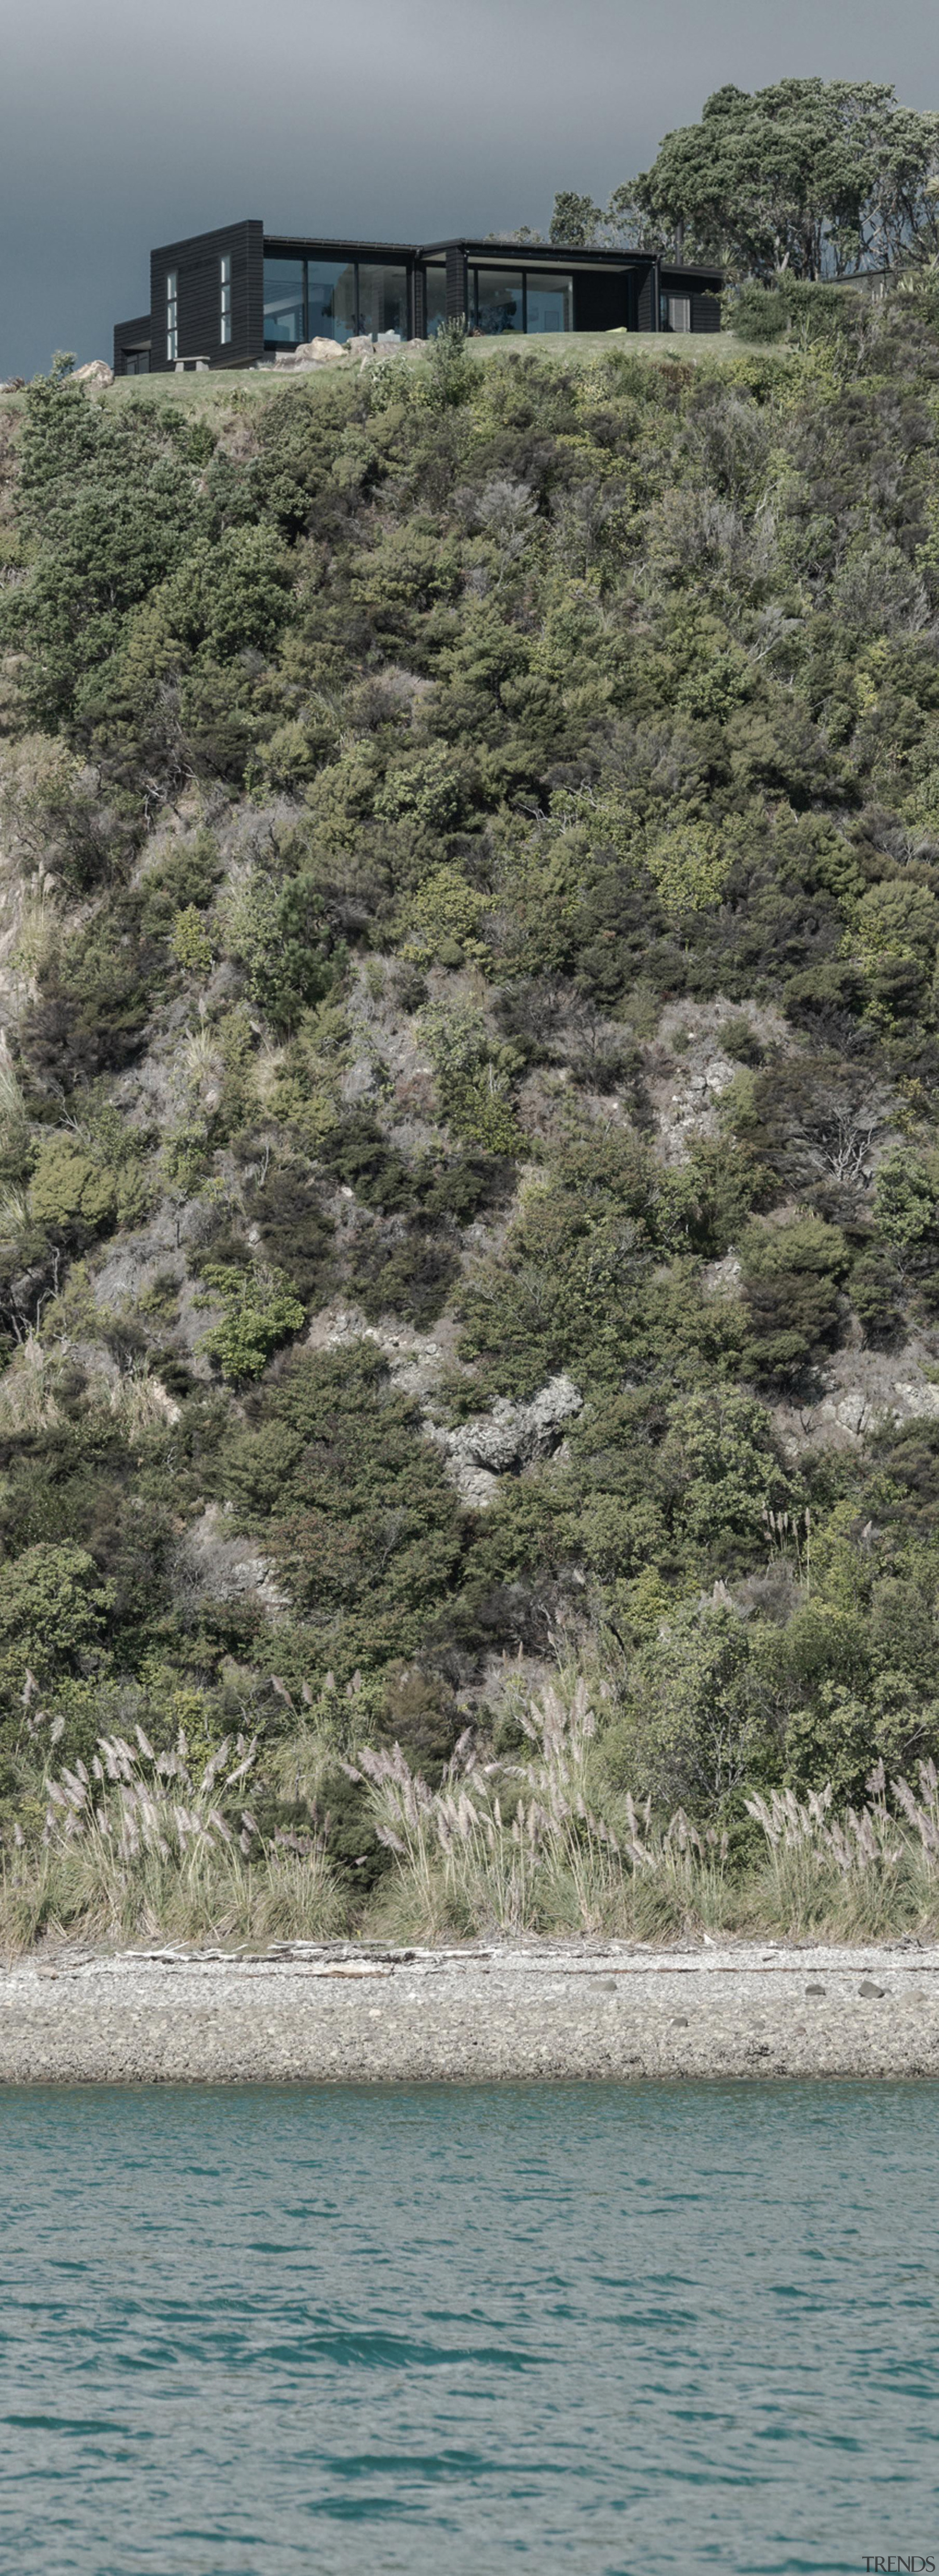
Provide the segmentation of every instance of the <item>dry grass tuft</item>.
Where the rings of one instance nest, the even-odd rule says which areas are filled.
[[[680,1810],[663,1833],[653,1827],[649,1805],[638,1812],[631,1797],[624,1801],[625,1834],[597,1815],[586,1796],[588,1762],[596,1725],[583,1679],[566,1698],[550,1685],[520,1716],[531,1751],[520,1765],[480,1765],[463,1737],[437,1792],[412,1774],[398,1745],[390,1755],[363,1748],[352,1775],[369,1783],[375,1831],[397,1859],[395,1883],[382,1911],[408,1937],[434,1938],[440,1932],[594,1932],[668,1935],[694,1914],[710,1921],[718,1912],[727,1852],[726,1839],[705,1841]]]
[[[520,1713],[526,1751],[520,1761],[482,1760],[465,1734],[437,1789],[412,1771],[403,1753],[365,1746],[345,1769],[365,1789],[373,1828],[394,1862],[367,1915],[354,1911],[315,1817],[326,1771],[338,1754],[335,1731],[309,1722],[268,1760],[264,1786],[310,1807],[312,1830],[262,1836],[246,1799],[257,1776],[257,1743],[227,1738],[196,1777],[182,1733],[171,1750],[156,1754],[142,1729],[99,1736],[94,1760],[44,1776],[45,1817],[30,1843],[18,1825],[0,1866],[0,1946],[16,1952],[48,1929],[97,1938],[322,1938],[356,1926],[403,1941],[491,1934],[594,1934],[663,1941],[707,1930],[851,1939],[933,1929],[939,1919],[939,1776],[931,1763],[920,1764],[917,1788],[872,1772],[865,1806],[836,1814],[830,1786],[800,1802],[790,1790],[746,1801],[766,1856],[732,1872],[726,1833],[699,1829],[680,1808],[665,1825],[627,1793],[600,1815],[586,1793],[596,1723],[584,1679],[566,1689],[549,1687]],[[24,1816],[36,1811],[26,1760],[22,1783]]]
[[[256,1745],[237,1740],[225,1739],[194,1780],[183,1733],[171,1751],[157,1754],[138,1725],[135,1746],[122,1736],[99,1737],[90,1772],[82,1761],[46,1780],[47,1806],[39,1851],[28,1850],[21,1835],[4,1864],[0,1893],[0,1939],[7,1950],[21,1949],[48,1928],[102,1938],[236,1936],[263,1939],[289,1932],[324,1938],[338,1927],[343,1909],[322,1837],[278,1835],[265,1847],[249,1809],[240,1802],[255,1766]],[[234,1824],[229,1817],[235,1790],[239,1801]]]

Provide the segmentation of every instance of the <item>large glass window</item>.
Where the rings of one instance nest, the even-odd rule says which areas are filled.
[[[220,340],[222,345],[230,345],[232,334],[232,272],[231,255],[225,254],[220,259]]]
[[[471,327],[485,334],[521,333],[524,329],[524,288],[522,272],[480,269],[472,270]]]
[[[355,263],[338,264],[311,260],[308,264],[308,326],[306,336],[311,339],[320,336],[344,342],[356,329]]]
[[[304,312],[304,263],[302,259],[264,258],[264,343],[295,346],[305,338]]]
[[[357,332],[375,335],[397,331],[403,339],[408,333],[408,274],[404,265],[265,257],[264,266],[264,344],[292,347],[318,336],[343,342]]]
[[[178,356],[178,276],[176,271],[167,273],[166,280],[166,355],[168,363],[175,363]]]
[[[444,326],[447,317],[446,298],[446,273],[445,264],[428,265],[425,273],[426,291],[426,329],[428,337],[433,337]]]
[[[528,333],[555,332],[571,332],[573,328],[573,277],[528,269],[526,277],[526,326]]]
[[[396,331],[403,340],[408,334],[407,270],[402,266],[359,263],[358,268],[358,331],[377,335]]]

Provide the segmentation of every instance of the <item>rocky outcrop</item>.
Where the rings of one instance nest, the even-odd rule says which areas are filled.
[[[926,1343],[912,1340],[893,1353],[851,1345],[835,1353],[828,1360],[815,1401],[802,1407],[792,1403],[774,1406],[774,1417],[786,1454],[795,1459],[812,1446],[847,1449],[876,1434],[896,1430],[913,1420],[934,1421],[939,1415],[939,1385],[934,1381],[932,1356]]]
[[[114,383],[113,369],[104,361],[97,359],[86,363],[73,371],[72,381],[105,387]]]
[[[176,1598],[193,1606],[202,1601],[225,1602],[247,1601],[274,1616],[289,1607],[286,1594],[278,1588],[268,1561],[253,1548],[249,1540],[226,1532],[225,1511],[210,1502],[185,1536],[176,1552],[173,1575]]]
[[[552,1378],[527,1404],[500,1397],[486,1414],[478,1415],[452,1431],[433,1424],[427,1433],[446,1454],[448,1469],[464,1500],[476,1508],[485,1508],[496,1498],[500,1478],[552,1453],[558,1447],[565,1427],[582,1409],[583,1397],[571,1378],[562,1373]]]

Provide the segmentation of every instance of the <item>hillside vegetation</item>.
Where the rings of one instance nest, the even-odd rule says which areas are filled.
[[[549,1918],[546,1896],[519,1897],[518,1852],[552,1857],[555,1914],[606,1920],[677,1808],[691,1819],[667,1848],[740,1889],[787,1797],[793,1848],[813,1792],[882,1812],[880,1870],[891,1781],[921,1779],[912,1831],[928,1860],[939,1727],[935,1608],[939,1575],[939,293],[929,276],[878,304],[849,289],[794,289],[783,340],[692,364],[682,354],[489,352],[443,337],[427,358],[277,383],[88,395],[60,367],[0,411],[0,1007],[0,1819],[18,1922],[83,1911],[112,1867],[115,1920],[184,1922],[381,1923],[408,1869],[410,1922]],[[440,1878],[461,1795],[476,1896]],[[488,1849],[516,1893],[481,1895]],[[832,1886],[852,1872],[825,1844]]]

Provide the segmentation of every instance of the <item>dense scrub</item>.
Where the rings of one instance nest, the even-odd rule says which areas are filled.
[[[467,1722],[481,1746],[512,1747],[511,1662],[600,1655],[607,1692],[591,1765],[608,1782],[747,1837],[745,1797],[820,1785],[856,1801],[876,1760],[896,1776],[939,1752],[935,1665],[939,1466],[939,307],[927,285],[878,305],[821,289],[784,346],[691,363],[467,352],[442,342],[426,364],[207,393],[204,404],[87,395],[58,372],[0,415],[0,807],[5,1051],[0,1061],[0,1792],[8,1825],[32,1830],[49,1733],[72,1763],[115,1727],[207,1756],[228,1730],[260,1736],[259,1831],[300,1830],[315,1799],[346,1890],[375,1884],[386,1861],[345,1756],[398,1740],[433,1785]],[[522,1437],[534,1400],[560,1383],[567,1411]],[[287,1758],[304,1710],[304,1764]]]

